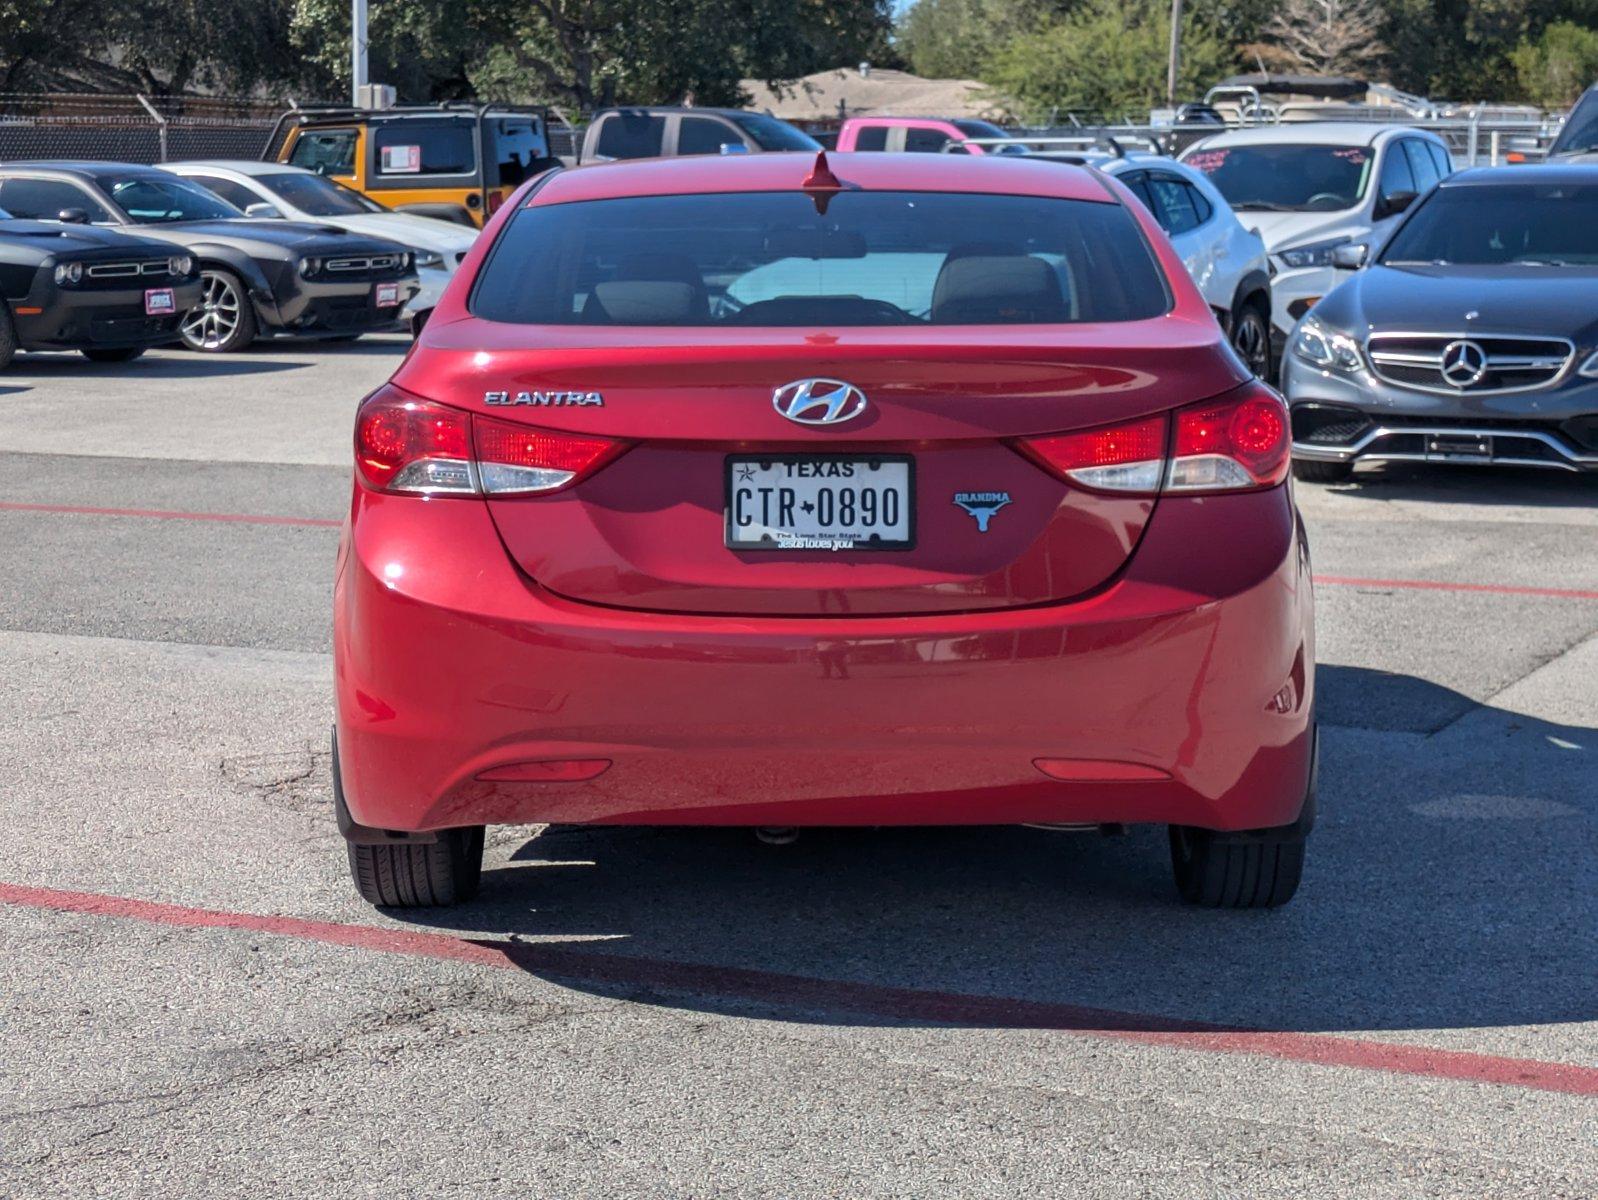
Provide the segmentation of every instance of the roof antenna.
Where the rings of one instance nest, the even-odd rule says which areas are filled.
[[[810,195],[816,206],[819,215],[825,215],[828,204],[834,195],[844,189],[844,185],[831,170],[825,150],[820,150],[817,154],[812,170],[800,185],[800,189]]]

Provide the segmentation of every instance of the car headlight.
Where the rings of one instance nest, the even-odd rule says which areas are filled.
[[[415,267],[419,269],[442,269],[444,265],[444,257],[440,252],[418,248],[413,251]]]
[[[187,255],[173,256],[168,261],[168,269],[170,274],[179,277],[186,277],[193,272],[194,264],[193,258]]]
[[[1292,248],[1278,252],[1278,256],[1288,268],[1328,267],[1334,265],[1334,252],[1340,247],[1349,245],[1349,239],[1341,238]]]
[[[58,264],[54,269],[54,279],[57,285],[69,286],[78,284],[83,276],[83,265],[78,261]]]
[[[310,278],[319,272],[321,268],[321,260],[314,257],[303,257],[298,262],[298,273],[305,278]]]
[[[1300,325],[1292,340],[1292,351],[1300,359],[1318,368],[1349,372],[1361,370],[1363,363],[1357,344],[1349,335],[1327,329],[1311,318],[1306,318]]]

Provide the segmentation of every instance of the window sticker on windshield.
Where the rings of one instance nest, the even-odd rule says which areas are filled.
[[[1344,147],[1333,150],[1333,156],[1357,164],[1363,163],[1367,157],[1367,152],[1364,148],[1354,147]]]
[[[1186,164],[1205,174],[1213,174],[1225,161],[1227,154],[1226,150],[1212,151],[1198,152],[1190,155],[1184,160]]]
[[[384,174],[407,173],[419,173],[421,169],[421,145],[392,145],[381,147],[381,169]]]

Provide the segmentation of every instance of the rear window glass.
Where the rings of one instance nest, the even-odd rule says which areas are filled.
[[[838,194],[823,213],[801,192],[640,197],[523,208],[503,231],[476,286],[471,309],[483,318],[523,324],[817,326],[1032,324],[1129,321],[1157,316],[1170,307],[1164,278],[1132,215],[1120,205],[1060,199],[971,194],[874,192]]]
[[[475,124],[466,122],[427,124],[413,120],[402,120],[391,124],[379,125],[374,128],[377,173],[381,176],[406,175],[467,175],[476,173],[476,158],[474,147]]]
[[[603,158],[626,159],[659,156],[662,151],[665,123],[664,117],[633,113],[617,113],[602,117],[595,153]]]

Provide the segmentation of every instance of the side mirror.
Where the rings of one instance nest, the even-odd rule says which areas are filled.
[[[1417,193],[1413,191],[1399,191],[1382,196],[1377,203],[1374,218],[1380,219],[1405,212],[1414,202],[1417,198]]]
[[[62,208],[56,215],[56,220],[62,223],[71,224],[90,224],[89,216],[86,210],[79,208]]]
[[[257,219],[282,219],[282,214],[274,204],[263,202],[248,204],[244,210],[246,217]]]
[[[1331,264],[1334,268],[1344,270],[1359,270],[1365,265],[1368,254],[1368,247],[1362,243],[1337,246],[1332,250]]]

